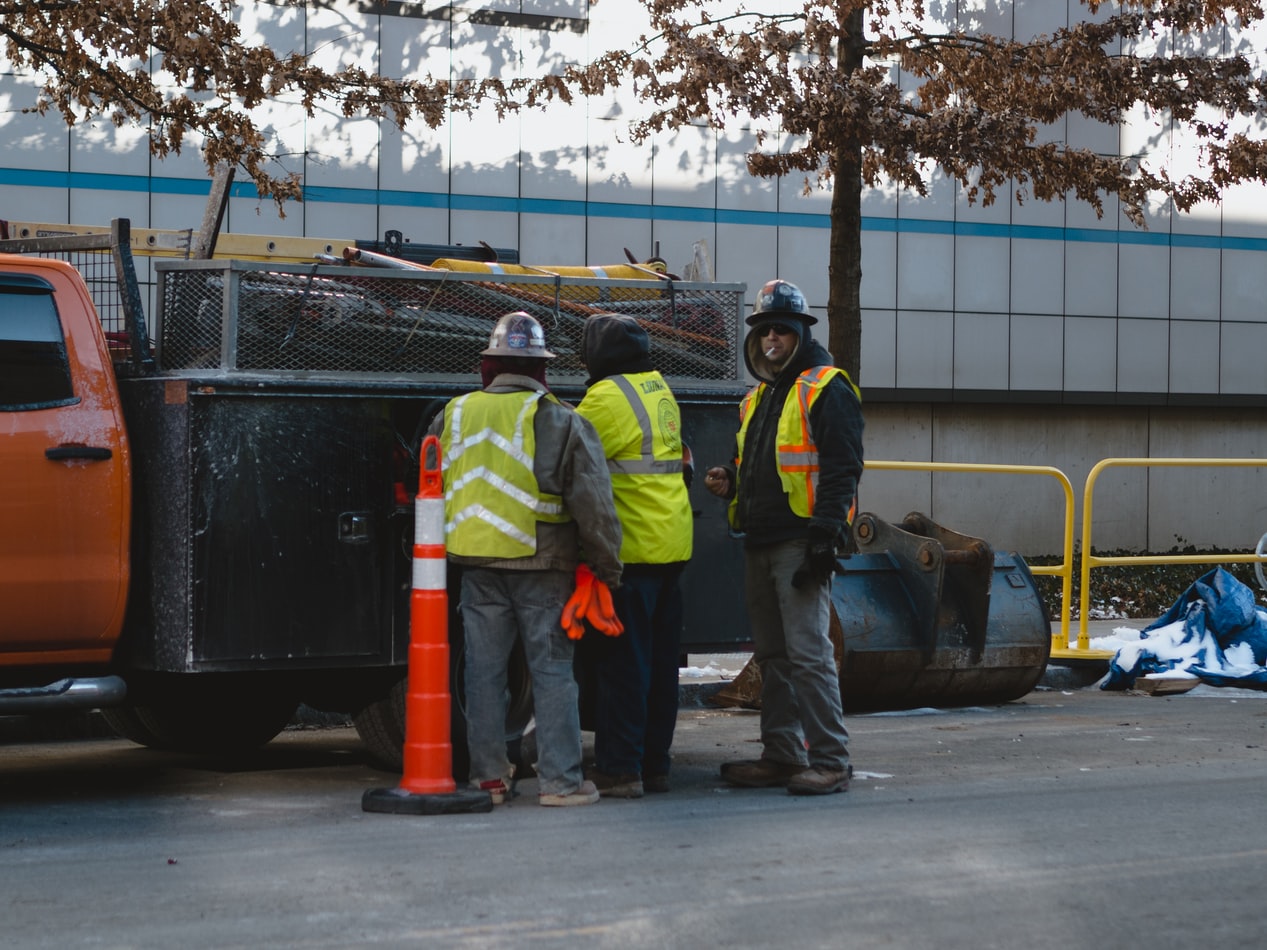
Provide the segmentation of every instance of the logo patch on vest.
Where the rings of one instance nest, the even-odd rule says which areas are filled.
[[[664,399],[659,402],[657,412],[657,419],[660,432],[666,447],[675,452],[680,451],[681,443],[681,436],[677,414],[673,410],[673,404],[669,399]]]

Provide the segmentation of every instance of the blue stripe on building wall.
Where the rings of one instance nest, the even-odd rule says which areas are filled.
[[[588,217],[830,229],[828,214],[549,199],[327,187],[307,187],[304,200],[312,202],[542,214]],[[894,217],[863,216],[863,231],[1155,246],[1241,250],[1267,252],[1267,239],[1150,231],[1039,226]],[[0,168],[0,185],[201,196],[209,194],[210,183],[200,179],[174,178]],[[233,197],[254,199],[258,196],[252,183],[236,183],[232,189]]]

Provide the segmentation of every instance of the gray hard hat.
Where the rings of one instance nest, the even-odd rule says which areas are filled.
[[[533,358],[554,358],[556,354],[546,349],[543,329],[536,319],[524,311],[517,311],[504,315],[499,319],[490,336],[488,348],[480,353],[484,356],[520,357]]]

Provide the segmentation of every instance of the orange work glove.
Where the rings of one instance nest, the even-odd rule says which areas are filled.
[[[591,585],[593,593],[584,618],[594,627],[607,636],[618,636],[624,632],[623,625],[616,614],[610,589],[606,583],[594,578]]]
[[[587,565],[579,564],[576,571],[576,588],[562,610],[561,625],[569,639],[580,640],[584,633],[584,619],[590,608],[594,592],[595,577]]]

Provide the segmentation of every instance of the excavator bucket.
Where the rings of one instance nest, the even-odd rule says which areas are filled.
[[[997,704],[1022,697],[1035,687],[1047,666],[1051,642],[1050,621],[1029,569],[1020,555],[995,552],[986,542],[946,529],[920,513],[912,513],[896,526],[866,512],[855,518],[852,535],[857,552],[844,559],[832,583],[832,636],[839,672],[844,709],[852,713],[902,710],[922,707]],[[751,661],[737,678],[710,699],[715,705],[760,707],[760,668]]]
[[[961,706],[1004,702],[1024,696],[1038,683],[1048,663],[1051,639],[1050,622],[1028,566],[1019,555],[995,552],[985,541],[948,530],[917,512],[893,526],[871,513],[857,516],[852,531],[857,553],[845,559],[832,584],[832,603],[841,627],[842,645],[840,671],[843,703],[849,712],[896,710],[929,706]]]

